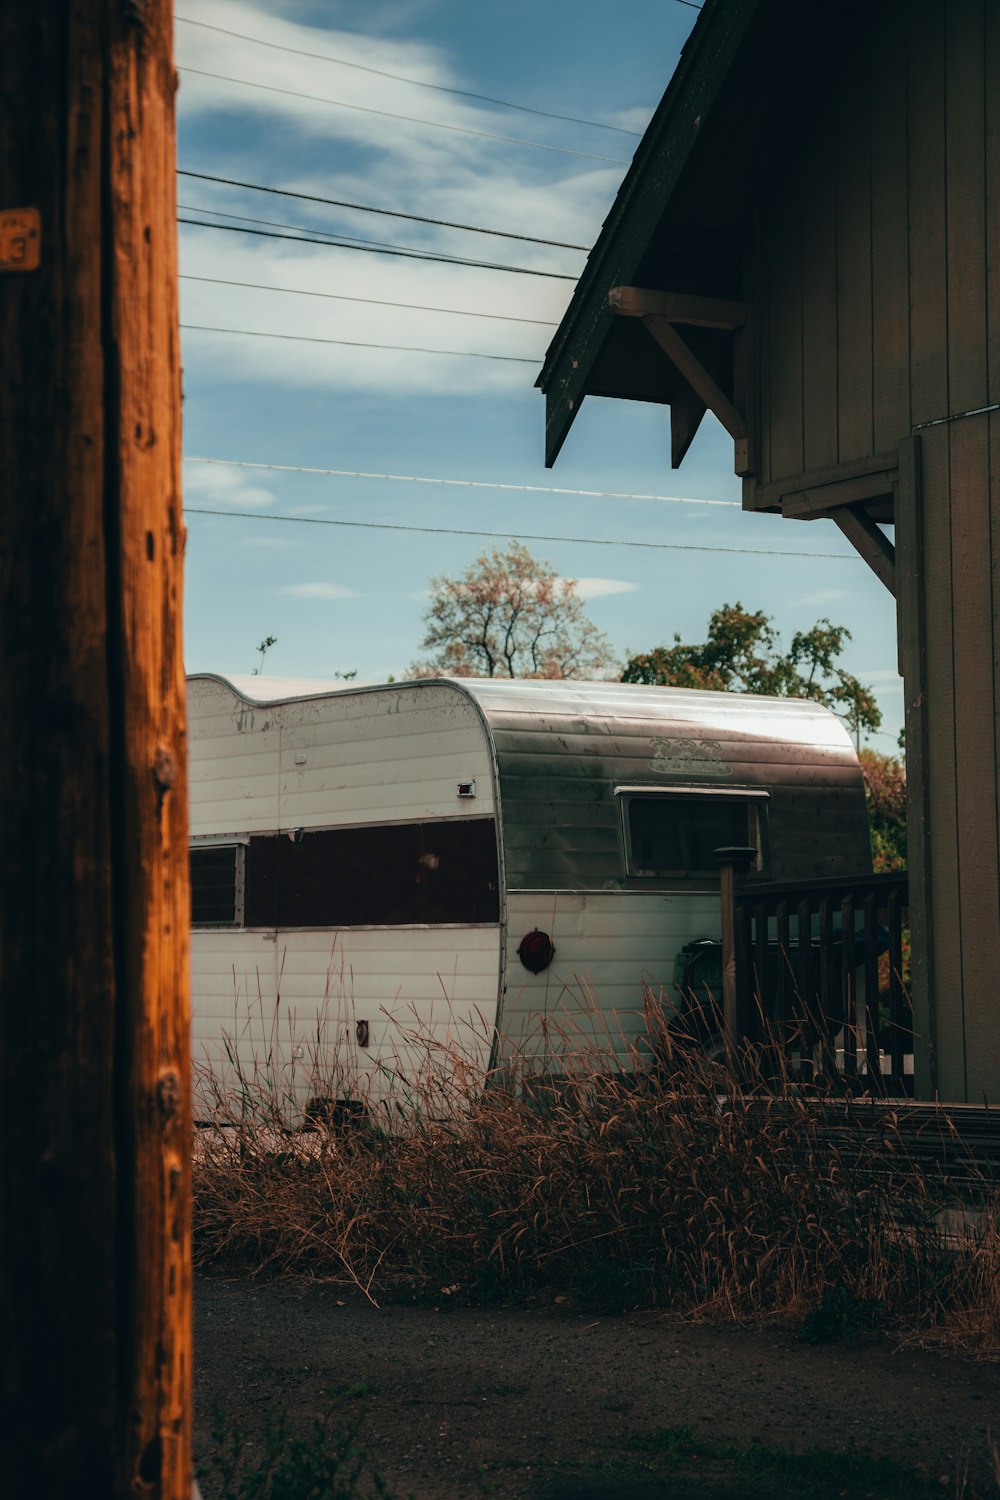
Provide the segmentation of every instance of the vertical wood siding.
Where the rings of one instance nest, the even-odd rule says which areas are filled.
[[[934,924],[933,971],[935,1073],[931,1080],[945,1097],[1000,1100],[1000,1009],[995,992],[1000,963],[1000,836],[998,832],[998,715],[1000,711],[1000,431],[997,415],[960,416],[1000,399],[1000,7],[986,0],[887,0],[831,73],[829,85],[766,191],[760,282],[760,484],[772,483],[893,450],[917,431],[921,436],[923,545],[917,558],[904,545],[900,590],[919,593],[926,624],[926,662],[907,661],[907,695],[925,698],[927,835],[932,853],[927,879]]]
[[[801,220],[801,282],[810,292],[802,301],[803,468],[806,472],[827,469],[838,462],[837,403],[838,378],[836,204],[828,185],[834,180],[838,134],[835,120],[825,115],[818,134],[809,168],[799,172]]]

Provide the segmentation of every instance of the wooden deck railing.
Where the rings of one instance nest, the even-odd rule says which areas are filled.
[[[735,868],[729,881],[723,878],[723,935],[732,934],[726,1025],[737,1044],[747,1041],[782,1052],[782,1065],[804,1078],[836,1074],[867,1089],[899,1094],[912,1092],[912,1016],[904,979],[904,942],[908,918],[908,886],[906,872],[804,882],[741,884]]]

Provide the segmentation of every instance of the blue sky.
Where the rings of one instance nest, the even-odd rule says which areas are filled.
[[[186,506],[225,514],[189,516],[185,652],[189,670],[251,671],[260,639],[276,635],[266,671],[300,678],[353,670],[366,682],[401,674],[418,656],[430,577],[462,571],[490,541],[448,533],[461,530],[604,540],[527,542],[531,550],[579,582],[590,613],[622,658],[680,635],[700,641],[711,609],[736,600],[772,615],[784,639],[824,615],[854,632],[843,663],[876,689],[886,722],[876,746],[890,751],[902,717],[892,598],[827,522],[794,524],[724,506],[555,495],[239,467],[205,460],[739,502],[729,439],[709,417],[680,471],[670,471],[667,411],[632,403],[588,399],[554,470],[543,468],[544,401],[533,382],[574,283],[189,225],[181,225]],[[621,0],[611,26],[606,5],[440,0],[260,0],[177,0],[176,55],[180,70],[178,166],[188,171],[588,247],[595,241],[638,137],[668,81],[696,13],[678,0]],[[343,209],[180,176],[180,216],[285,234],[330,232],[430,252],[577,276],[584,254]],[[617,132],[517,111],[418,84],[462,90],[619,127]],[[270,515],[429,528],[424,532],[273,522]],[[743,548],[840,554],[831,558],[750,554]],[[402,352],[363,344],[402,345],[457,354]],[[655,541],[659,550],[614,544]]]

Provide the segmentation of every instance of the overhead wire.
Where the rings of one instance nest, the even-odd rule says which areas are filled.
[[[184,463],[312,475],[411,483],[427,485],[538,494],[638,501],[650,501],[740,509],[740,502],[700,497],[682,497],[650,493],[610,492],[494,481],[422,476],[267,463],[263,462],[190,455],[184,458]]]
[[[462,351],[416,346],[402,346],[375,342],[290,334],[184,323],[179,323],[179,328],[184,330],[322,344],[357,348],[376,349],[397,352],[409,352],[506,362],[519,362],[537,367],[541,363],[542,355],[531,357],[467,351]]]
[[[570,274],[476,260],[433,252],[427,252],[393,247],[376,243],[358,242],[351,243],[331,238],[321,238],[305,233],[291,234],[234,224],[222,223],[179,217],[177,223],[193,226],[301,243],[322,245],[328,248],[343,248],[358,252],[373,253],[428,261],[443,264],[458,265],[574,282],[579,278]],[[216,212],[213,210],[185,210],[203,212]]]
[[[550,119],[598,128],[638,138],[642,134],[617,125],[562,114],[524,105],[451,86],[436,84],[339,58],[285,45],[176,14],[175,21],[250,42],[270,49],[326,62],[438,92],[471,99]]]
[[[552,327],[558,326],[555,321],[422,304],[416,304],[279,286],[271,284],[251,283],[223,278],[201,276],[188,273],[180,273],[180,280],[318,298],[409,310],[415,310],[443,314]]]
[[[338,527],[438,535],[450,535],[489,539],[535,541],[580,545],[613,546],[652,550],[678,550],[688,552],[722,553],[747,556],[776,556],[822,558],[833,560],[859,561],[859,554],[831,553],[774,549],[723,547],[706,544],[651,542],[617,538],[597,538],[525,533],[518,531],[500,531],[357,521],[310,516],[294,516],[263,512],[248,512],[184,506],[185,514]]]
[[[218,218],[244,224],[264,226],[271,228],[311,233],[326,237],[330,242],[350,248],[356,246],[374,247],[385,250],[409,251],[422,254],[418,247],[400,245],[394,242],[383,242],[363,237],[350,235],[338,230],[317,229],[312,226],[301,226],[280,221],[270,221],[253,216],[237,214],[209,207],[179,203],[178,210],[185,212],[208,213]],[[469,258],[448,256],[459,264],[469,262],[477,265],[482,264]],[[427,252],[434,255],[444,255],[446,252]],[[503,263],[495,263],[501,269]]]
[[[589,152],[478,130],[468,127],[432,121],[366,106],[287,89],[186,66],[179,67],[180,72],[290,97],[355,111],[425,127],[457,133],[472,137],[611,164],[629,166],[629,159],[613,158]]]
[[[476,226],[420,215],[259,184],[246,182],[179,168],[176,175],[229,186],[355,211],[386,216],[429,225],[513,240],[550,247],[574,250],[587,254],[591,247],[519,233]]]

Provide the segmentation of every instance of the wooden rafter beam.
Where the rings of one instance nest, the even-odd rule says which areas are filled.
[[[642,318],[652,315],[665,317],[671,322],[733,331],[750,325],[752,313],[751,305],[740,301],[679,293],[671,293],[627,286],[618,286],[609,291],[609,308],[618,315]]]
[[[835,510],[832,517],[847,538],[893,596],[896,597],[895,556],[895,547],[878,525],[874,522],[860,506],[842,506]]]
[[[608,292],[609,307],[617,316],[639,318],[685,380],[690,392],[688,399],[672,403],[680,408],[672,419],[672,454],[674,467],[678,466],[694,435],[704,409],[711,410],[734,440],[736,474],[747,474],[751,470],[748,422],[674,326],[678,324],[715,329],[734,333],[737,345],[745,355],[747,334],[753,313],[749,304],[732,300],[619,286]]]
[[[736,442],[746,441],[748,432],[746,421],[674,327],[665,317],[651,315],[641,319],[644,325],[707,407],[712,411]]]
[[[705,403],[686,382],[670,402],[671,464],[674,469],[679,468],[698,430],[707,408]]]

